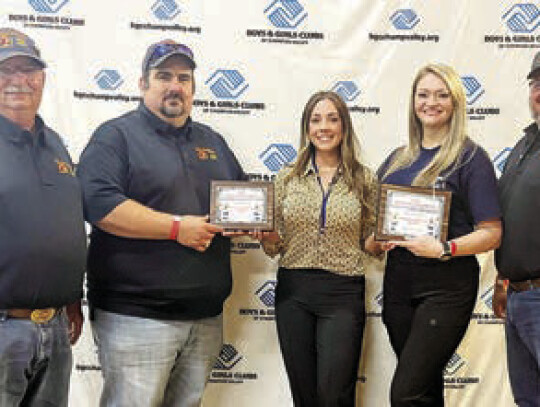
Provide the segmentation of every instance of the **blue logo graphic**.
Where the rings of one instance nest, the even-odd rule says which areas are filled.
[[[506,162],[513,148],[507,147],[501,151],[497,154],[493,160],[493,163],[496,169],[501,173],[503,172]]]
[[[410,9],[399,9],[389,18],[395,28],[399,30],[409,30],[413,28],[420,22],[420,19],[417,15],[414,10]]]
[[[269,20],[275,27],[285,29],[294,29],[305,20],[308,15],[303,6],[296,0],[274,0],[264,11],[264,12]]]
[[[458,353],[454,353],[452,357],[451,357],[444,370],[444,375],[447,376],[454,375],[459,370],[466,364],[466,362]]]
[[[221,370],[231,370],[242,358],[242,357],[235,348],[235,347],[229,344],[223,344],[218,358],[216,362],[213,367],[214,369]]]
[[[338,81],[331,90],[335,92],[346,102],[351,102],[355,100],[361,92],[357,85],[352,81]]]
[[[264,305],[269,308],[273,308],[275,303],[275,289],[277,282],[274,280],[267,280],[255,293]]]
[[[494,286],[492,285],[491,287],[482,294],[480,298],[484,303],[490,310],[492,309],[493,299],[494,290]]]
[[[529,33],[535,30],[540,24],[540,11],[536,5],[532,3],[519,3],[511,7],[502,17],[503,20],[511,31],[519,33]]]
[[[212,92],[216,97],[224,99],[237,99],[249,86],[246,82],[244,77],[236,70],[231,70],[219,69],[210,76],[205,83],[209,86]]]
[[[273,143],[264,150],[259,156],[259,157],[265,165],[270,171],[275,172],[279,171],[284,165],[292,162],[297,157],[297,153],[293,146],[289,144]]]
[[[480,82],[473,76],[462,76],[461,79],[464,87],[466,91],[467,100],[467,104],[470,105],[474,104],[485,92]]]
[[[104,90],[115,90],[119,88],[124,82],[122,78],[116,70],[110,69],[103,69],[95,75],[94,79],[100,88]]]
[[[45,13],[56,13],[70,0],[29,0],[28,2],[32,8],[38,12]]]
[[[156,17],[161,20],[171,20],[177,16],[181,12],[180,8],[174,0],[157,0],[151,8],[152,11],[155,16]]]

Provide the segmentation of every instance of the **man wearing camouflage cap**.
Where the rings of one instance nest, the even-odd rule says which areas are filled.
[[[74,172],[71,160],[59,136],[47,126],[37,112],[40,105],[45,81],[45,64],[33,40],[21,32],[8,28],[0,28],[0,281],[0,407],[23,406],[67,406],[72,359],[70,343],[75,343],[81,331],[82,317],[80,306],[86,247],[80,187]]]

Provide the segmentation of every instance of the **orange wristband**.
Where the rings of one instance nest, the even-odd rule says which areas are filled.
[[[178,234],[180,229],[180,225],[181,217],[179,216],[173,216],[173,222],[172,222],[170,231],[169,235],[169,239],[172,240],[177,240]]]

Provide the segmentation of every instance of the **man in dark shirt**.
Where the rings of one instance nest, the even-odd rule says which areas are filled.
[[[70,158],[59,136],[45,124],[37,114],[44,86],[46,65],[32,39],[20,32],[9,28],[0,28],[0,198],[1,202],[0,221],[0,407],[23,406],[67,406],[72,359],[70,342],[75,343],[81,331],[82,317],[80,306],[86,247],[80,187]]]
[[[187,46],[167,40],[149,46],[144,58],[139,86],[142,94],[142,102],[137,109],[105,123],[96,130],[81,157],[78,172],[83,188],[86,219],[93,224],[88,263],[88,296],[91,307],[91,321],[98,348],[104,383],[101,406],[198,406],[212,365],[221,348],[222,328],[222,306],[231,289],[230,258],[230,240],[221,234],[222,228],[208,223],[210,180],[243,180],[244,173],[223,138],[209,127],[190,119],[194,93],[194,55]]]
[[[540,52],[534,57],[530,73],[526,76],[529,81],[529,103],[532,116],[535,122],[524,130],[524,135],[513,149],[505,165],[504,172],[499,181],[499,194],[503,212],[504,234],[500,248],[496,252],[496,263],[498,271],[493,300],[494,311],[497,316],[506,319],[505,325],[509,376],[515,402],[521,407],[530,406],[540,406],[540,307],[540,197],[540,63]]]

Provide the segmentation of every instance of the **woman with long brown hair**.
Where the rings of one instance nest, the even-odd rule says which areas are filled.
[[[275,303],[278,336],[295,406],[306,407],[353,407],[355,402],[355,389],[365,321],[364,293],[365,287],[363,241],[371,232],[374,222],[375,179],[371,172],[359,159],[359,147],[346,104],[335,92],[316,92],[308,101],[302,113],[300,151],[295,164],[280,171],[275,182],[275,203],[276,231],[259,235],[266,253],[272,256],[280,254]]]

